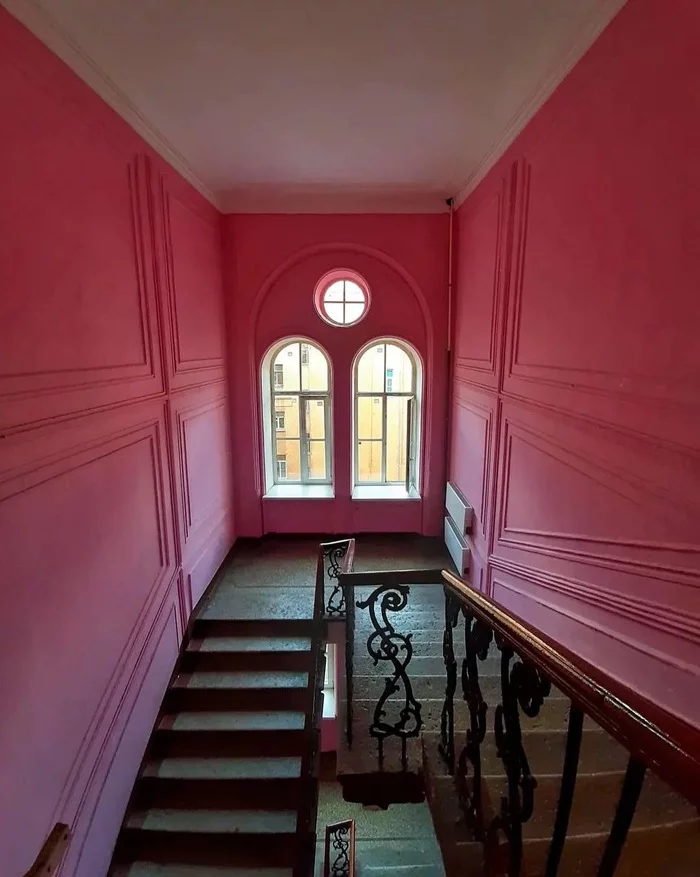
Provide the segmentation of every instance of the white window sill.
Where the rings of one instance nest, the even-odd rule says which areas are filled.
[[[330,499],[334,498],[334,491],[332,485],[289,484],[287,485],[278,484],[271,487],[265,495],[263,499]]]
[[[335,690],[332,688],[323,688],[323,695],[322,718],[325,719],[332,719],[337,717],[337,706]]]
[[[353,500],[404,500],[409,501],[420,500],[420,494],[414,489],[407,491],[403,485],[360,485],[353,488],[352,497]]]

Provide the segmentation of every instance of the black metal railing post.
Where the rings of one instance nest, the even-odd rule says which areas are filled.
[[[583,728],[584,715],[581,709],[572,703],[569,712],[568,728],[563,770],[558,804],[545,873],[545,877],[557,877],[558,870],[566,839],[577,776]]]
[[[457,662],[454,652],[454,638],[453,633],[460,615],[460,602],[444,588],[444,600],[445,622],[443,634],[443,659],[445,667],[446,679],[445,697],[441,713],[440,736],[438,750],[450,773],[454,774],[455,762],[455,733],[454,710],[454,696],[457,684]]]
[[[367,649],[376,667],[380,661],[392,663],[391,675],[386,675],[384,690],[376,704],[369,734],[377,740],[380,768],[384,759],[384,743],[387,737],[397,737],[401,742],[401,761],[403,769],[407,769],[407,740],[420,734],[422,725],[421,705],[415,698],[407,669],[413,654],[412,633],[405,634],[397,632],[387,614],[400,612],[407,606],[410,589],[408,585],[391,583],[376,588],[367,599],[356,603],[357,608],[368,609],[373,628],[367,640]],[[395,721],[391,722],[386,719],[386,704],[392,696],[403,691],[403,704]]]

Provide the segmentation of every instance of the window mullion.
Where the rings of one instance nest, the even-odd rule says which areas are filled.
[[[300,453],[301,483],[308,483],[308,442],[306,426],[306,397],[299,394],[299,400],[300,446]]]
[[[383,394],[383,407],[382,452],[382,457],[381,480],[383,484],[387,484],[386,470],[387,472],[387,406],[388,397],[386,393]]]

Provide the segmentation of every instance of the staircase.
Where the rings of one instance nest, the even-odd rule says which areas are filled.
[[[113,856],[111,877],[291,877],[300,863],[313,856],[315,835],[303,827],[303,814],[313,810],[314,786],[310,768],[315,734],[312,727],[313,681],[312,620],[217,620],[200,618],[194,622],[192,636],[164,699],[162,711],[151,738]]]

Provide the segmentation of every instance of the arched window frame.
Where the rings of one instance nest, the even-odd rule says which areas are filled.
[[[409,342],[393,337],[381,337],[364,344],[354,357],[353,369],[353,494],[358,496],[397,497],[418,498],[420,481],[423,374],[423,362],[418,352]],[[378,345],[394,344],[408,356],[412,364],[412,385],[409,391],[400,391],[387,390],[386,348],[384,367],[384,391],[360,391],[358,385],[358,373],[361,359],[369,351]],[[364,440],[359,438],[359,400],[363,397],[382,397],[383,416],[382,443],[382,479],[378,481],[359,481],[359,443]],[[410,399],[408,410],[409,425],[407,430],[408,448],[405,481],[386,481],[387,439],[387,397],[400,397]]]
[[[264,468],[266,494],[277,488],[303,491],[316,486],[321,489],[332,490],[333,477],[332,404],[333,378],[331,360],[326,350],[314,340],[300,336],[291,336],[275,342],[264,355],[261,366],[262,430],[263,434]],[[278,426],[277,419],[278,406],[274,403],[278,396],[298,398],[300,461],[301,470],[299,479],[282,478],[279,471],[277,449]],[[305,429],[305,402],[315,400],[324,400],[325,478],[310,478],[308,474],[308,453],[310,444],[315,440],[310,438]],[[327,390],[302,390],[303,345],[308,345],[316,349],[324,358],[328,372]],[[277,386],[275,374],[275,361],[282,350],[293,344],[299,344],[299,390],[292,390]],[[288,442],[298,438],[287,437]]]

